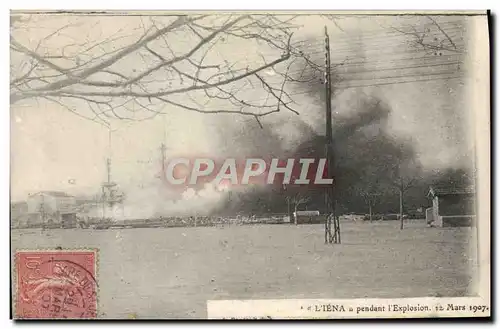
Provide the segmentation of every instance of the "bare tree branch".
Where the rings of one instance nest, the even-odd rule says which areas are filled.
[[[433,22],[433,23],[438,29],[447,39],[452,46],[456,51],[458,50],[456,45],[451,38],[441,27],[431,16],[427,16],[427,18]]]
[[[37,40],[26,40],[21,32],[21,27],[30,25],[30,18],[15,21],[16,28],[11,30],[11,52],[16,61],[30,63],[21,70],[12,68],[10,97],[12,104],[23,101],[42,99],[58,104],[74,112],[74,108],[67,103],[71,99],[86,103],[90,115],[79,113],[83,117],[95,120],[105,117],[119,119],[136,119],[137,110],[129,108],[130,104],[137,104],[144,112],[163,113],[171,106],[201,113],[228,113],[252,116],[260,123],[258,118],[285,109],[298,114],[290,105],[293,101],[285,89],[287,81],[292,81],[289,74],[291,64],[282,72],[276,67],[292,58],[304,57],[291,44],[294,17],[281,17],[270,15],[194,15],[160,19],[138,20],[137,26],[131,26],[130,31],[122,29],[110,36],[103,36],[101,40],[81,41],[77,31],[71,31],[77,23],[64,24]],[[263,43],[273,58],[263,57],[244,63],[234,59],[226,61],[217,48],[231,38],[251,42]],[[254,104],[246,93],[248,84],[254,88],[256,83],[267,97],[265,104]],[[188,50],[173,49],[170,45],[180,46],[179,39],[192,43]],[[278,74],[272,79],[260,73],[272,68]],[[218,104],[224,100],[232,107],[226,110]],[[213,100],[220,109],[208,109]],[[32,24],[34,28],[41,23],[37,22]],[[125,63],[135,63],[133,68]],[[54,48],[49,40],[58,45]],[[36,47],[31,46],[37,41]]]
[[[463,51],[451,37],[449,33],[443,29],[436,19],[431,16],[425,16],[431,22],[431,26],[427,25],[418,26],[418,29],[415,25],[411,25],[401,28],[392,26],[391,29],[403,35],[409,36],[411,40],[410,44],[416,48],[425,51],[429,54],[437,55],[441,55],[445,52],[458,53],[462,53]]]
[[[298,193],[296,194],[290,198],[291,201],[294,205],[295,212],[296,212],[299,206],[303,204],[307,203],[312,199],[309,197],[304,196],[300,193]]]

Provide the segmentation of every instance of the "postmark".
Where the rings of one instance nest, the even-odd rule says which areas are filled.
[[[91,319],[97,317],[97,298],[98,284],[96,278],[96,268],[97,250],[45,250],[43,251],[17,251],[15,261],[17,286],[16,291],[16,308],[15,312],[16,318],[23,319]]]

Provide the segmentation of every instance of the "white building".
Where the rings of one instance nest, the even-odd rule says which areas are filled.
[[[64,221],[72,221],[76,211],[76,202],[75,197],[64,192],[56,191],[43,191],[31,194],[30,194],[27,201],[28,207],[28,213],[31,214],[31,221],[33,225],[35,222],[46,223],[61,223]]]

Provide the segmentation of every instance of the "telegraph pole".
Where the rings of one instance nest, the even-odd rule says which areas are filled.
[[[102,190],[102,195],[101,199],[102,209],[102,220],[104,223],[104,221],[106,217],[106,193],[104,184],[103,183]]]
[[[162,118],[162,142],[160,146],[160,162],[161,174],[160,172],[161,177],[160,177],[162,182],[165,183],[166,181],[166,170],[165,166],[166,160],[166,149],[167,151],[166,142],[166,134],[167,136],[166,126],[165,115],[163,115]]]
[[[45,229],[46,225],[46,220],[45,203],[45,199],[43,194],[40,194],[41,200],[39,208],[39,211],[41,219],[42,225],[42,229]]]
[[[112,144],[112,132],[113,132],[110,127],[108,130],[108,145],[106,161],[106,172],[107,182],[108,186],[111,181],[111,170]]]
[[[334,163],[333,154],[332,118],[331,97],[332,92],[331,79],[330,41],[326,25],[325,27],[325,86],[326,108],[326,118],[325,149],[327,164],[328,178],[333,178]],[[327,187],[325,198],[327,211],[327,215],[325,219],[325,244],[337,244],[341,243],[339,218],[336,214],[336,197],[334,187],[333,185]],[[332,232],[332,220],[333,222],[333,235]]]
[[[109,205],[111,209],[117,201],[115,197],[116,193],[115,194],[115,189],[116,183],[113,182],[111,172],[112,167],[111,163],[112,153],[112,134],[116,129],[112,131],[109,127],[108,134],[108,154],[106,158],[106,181],[102,183],[102,212],[103,210],[102,219],[105,220],[106,218],[106,206]]]
[[[106,162],[107,179],[107,183],[110,184],[111,182],[111,158],[108,158]]]
[[[162,142],[160,148],[160,162],[161,174],[160,172],[162,182],[165,182],[166,178],[166,170],[165,166],[166,158],[166,152],[167,148],[165,144],[165,143]]]

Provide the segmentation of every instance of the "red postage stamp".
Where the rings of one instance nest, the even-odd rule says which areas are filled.
[[[98,284],[96,278],[96,262],[97,250],[55,250],[53,251],[17,251],[15,261],[17,286],[16,293],[16,317],[20,319],[75,319],[79,318],[90,319],[97,317],[97,292]]]

